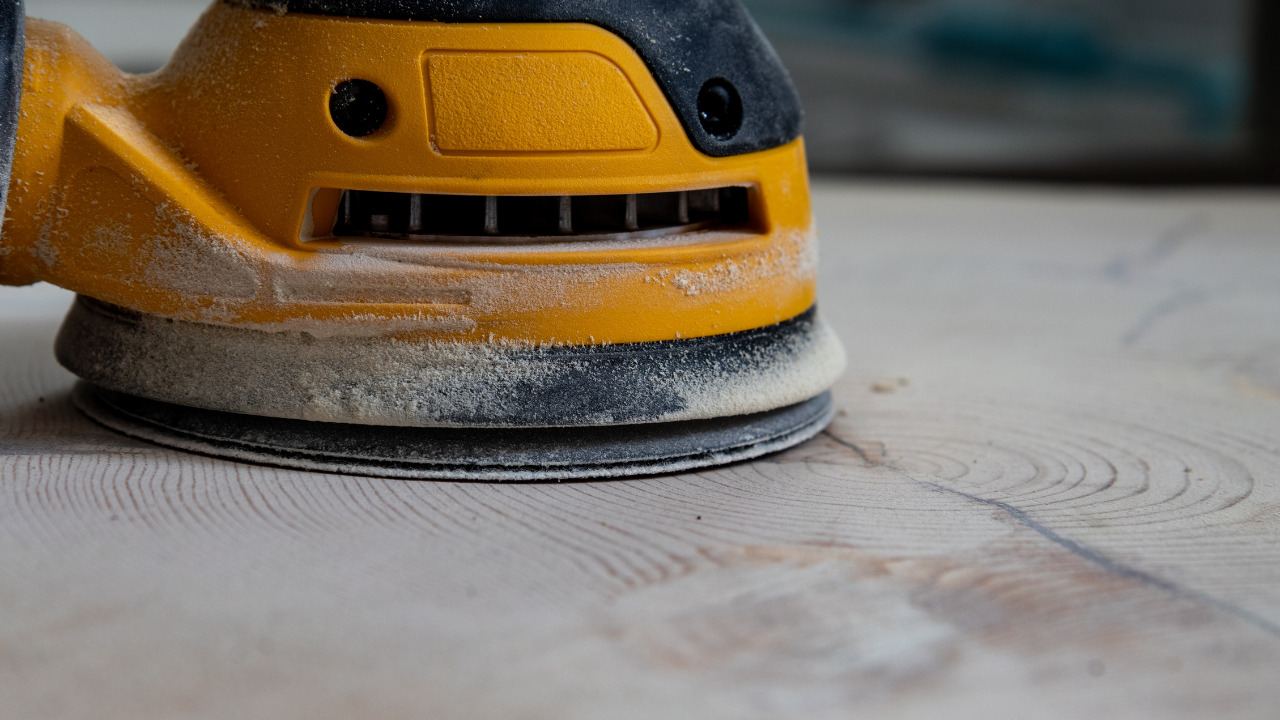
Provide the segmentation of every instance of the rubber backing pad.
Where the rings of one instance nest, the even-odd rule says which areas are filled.
[[[629,425],[688,421],[762,412],[798,403],[831,388],[844,368],[844,353],[838,341],[814,308],[790,320],[762,328],[711,337],[600,346],[509,346],[498,343],[413,342],[385,336],[315,335],[165,320],[81,297],[72,306],[55,342],[55,354],[63,366],[97,387],[172,404],[254,416],[381,426],[527,428]]]
[[[834,417],[829,392],[800,404],[765,413],[686,422],[577,428],[516,429],[405,428],[284,420],[190,408],[131,396],[79,383],[74,396],[75,404],[92,419],[120,433],[159,445],[229,459],[295,469],[393,478],[483,481],[544,481],[623,477],[671,473],[752,459],[796,445],[820,433]]]

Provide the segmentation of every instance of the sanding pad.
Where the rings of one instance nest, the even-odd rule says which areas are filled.
[[[752,459],[797,445],[823,431],[835,414],[829,392],[805,402],[768,412],[706,420],[596,427],[495,429],[390,427],[277,419],[185,407],[111,391],[81,382],[74,393],[75,404],[92,419],[115,431],[166,447],[230,459],[304,470],[395,478],[484,481],[550,481],[664,474]]]

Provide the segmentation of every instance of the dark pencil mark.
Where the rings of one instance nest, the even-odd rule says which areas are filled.
[[[1134,345],[1153,329],[1160,321],[1183,309],[1203,302],[1208,294],[1199,289],[1180,289],[1143,313],[1121,339],[1121,345],[1127,347]]]
[[[871,461],[865,451],[854,443],[844,440],[827,429],[823,434],[855,455],[870,467],[886,469],[915,484],[1002,511],[1016,521],[1053,543],[1109,573],[1153,587],[1175,596],[1195,600],[1213,607],[1251,624],[1276,637],[1280,637],[1280,625],[1251,611],[1200,591],[1189,589],[1170,581],[1114,560],[1103,553],[1064,536],[1034,519],[1024,511],[1007,503],[967,493],[916,477],[890,463]]]
[[[1107,276],[1116,281],[1127,282],[1138,271],[1151,268],[1168,259],[1191,238],[1205,231],[1208,225],[1208,217],[1202,213],[1192,213],[1159,236],[1152,245],[1139,255],[1116,258],[1107,265],[1104,271]]]

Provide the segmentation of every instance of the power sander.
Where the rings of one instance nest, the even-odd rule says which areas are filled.
[[[145,76],[122,73],[65,26],[24,18],[21,0],[0,4],[0,163],[8,193],[0,247],[0,283],[51,282],[78,294],[55,343],[59,362],[82,379],[73,400],[91,419],[129,436],[188,451],[278,466],[379,476],[468,480],[561,480],[674,472],[753,458],[797,444],[820,432],[833,416],[829,390],[845,367],[842,346],[815,311],[816,253],[798,99],[784,67],[737,0],[222,0],[211,4],[163,70]]]

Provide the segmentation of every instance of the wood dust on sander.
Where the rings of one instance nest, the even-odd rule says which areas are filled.
[[[549,425],[562,426],[695,420],[760,412],[802,402],[827,390],[843,372],[846,358],[839,340],[820,317],[811,313],[784,326],[784,331],[762,342],[763,332],[663,344],[661,351],[634,356],[632,346],[581,347],[539,346],[515,343],[412,342],[392,337],[317,336],[306,332],[270,332],[161,319],[123,311],[81,297],[66,320],[57,345],[59,361],[81,377],[107,389],[176,404],[221,411],[301,420],[394,426],[456,427]]]

